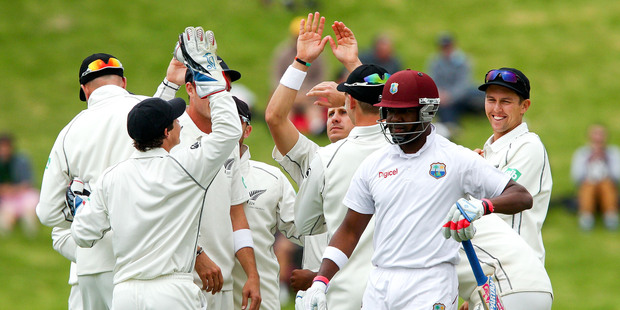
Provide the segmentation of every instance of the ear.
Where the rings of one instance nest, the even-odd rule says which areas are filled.
[[[531,103],[530,99],[525,99],[522,103],[521,111],[521,115],[524,115],[525,113],[529,108],[531,104]]]
[[[245,139],[249,137],[252,130],[252,126],[251,125],[247,125],[245,130],[243,134],[243,138]]]
[[[196,91],[195,90],[193,84],[194,83],[188,82],[184,85],[186,86],[186,91],[189,97],[192,93]]]
[[[349,110],[355,110],[357,106],[357,100],[353,98],[349,93],[345,94],[346,98],[348,98],[349,106]],[[346,104],[346,101],[345,102]]]
[[[123,76],[122,79],[122,81],[120,86],[124,89],[126,89],[127,82],[127,78]]]

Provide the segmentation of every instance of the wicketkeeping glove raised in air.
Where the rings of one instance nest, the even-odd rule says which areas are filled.
[[[179,35],[178,48],[175,49],[174,57],[178,60],[184,63],[187,68],[192,71],[197,93],[202,99],[216,93],[229,89],[229,81],[225,77],[216,55],[217,45],[213,32],[209,30],[205,32],[202,27],[187,27],[183,33]]]
[[[88,199],[88,197],[90,194],[90,188],[88,184],[84,184],[82,180],[76,177],[71,182],[68,186],[66,192],[65,201],[66,207],[64,211],[65,215],[68,221],[72,221],[77,211],[77,209],[84,205]]]
[[[480,200],[473,198],[468,199],[461,198],[452,206],[446,217],[443,227],[443,234],[446,239],[452,238],[458,242],[469,240],[475,236],[475,228],[472,223],[472,222],[493,211],[493,207],[488,200]]]

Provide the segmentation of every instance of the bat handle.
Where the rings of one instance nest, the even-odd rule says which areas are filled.
[[[472,244],[470,240],[465,240],[467,241],[462,241],[462,244],[468,259],[476,280],[478,286],[481,286],[485,284],[487,279],[482,269],[475,251]]]

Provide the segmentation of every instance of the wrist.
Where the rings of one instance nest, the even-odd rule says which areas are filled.
[[[492,203],[489,199],[482,199],[482,203],[484,208],[484,214],[486,215],[494,212],[494,207]]]
[[[302,64],[295,60],[294,59],[290,66],[298,70],[305,72],[307,72],[309,68],[308,66]]]
[[[198,247],[196,254],[196,256],[198,256],[202,254],[203,252],[204,254],[204,251],[202,247]]]
[[[307,74],[307,68],[299,63],[295,62],[290,66],[289,66],[285,72],[280,80],[280,84],[286,87],[297,91],[300,89]],[[304,67],[301,69],[298,67]]]
[[[298,57],[295,57],[294,60],[299,63],[305,66],[310,67],[311,65],[311,63],[304,60]]]

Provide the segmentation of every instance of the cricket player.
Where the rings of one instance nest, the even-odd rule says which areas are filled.
[[[233,284],[232,271],[236,259],[241,263],[248,279],[245,283],[243,291],[243,305],[247,307],[248,299],[253,300],[249,309],[258,309],[260,302],[260,280],[255,261],[253,239],[244,210],[244,204],[250,197],[242,179],[239,168],[239,149],[237,143],[206,192],[207,208],[202,217],[198,244],[202,247],[209,258],[200,256],[196,266],[198,271],[194,275],[194,282],[201,287],[208,283],[203,293],[207,299],[209,309],[233,310]],[[175,57],[172,61],[164,81],[158,89],[156,96],[166,99],[173,97],[180,84],[184,83],[189,99],[188,109],[179,119],[182,126],[180,144],[171,151],[173,155],[178,148],[192,147],[201,144],[200,140],[212,132],[212,118],[209,99],[198,94],[198,87],[201,82],[194,79],[194,70],[184,68],[178,60],[184,60],[176,48]],[[196,42],[200,42],[200,38],[204,32],[201,27],[187,27],[183,36],[190,38],[186,45],[190,47]],[[216,62],[223,68],[224,76],[228,80],[227,91],[230,91],[230,82],[237,80],[241,77],[240,73],[229,68],[219,57]],[[182,80],[178,82],[179,76],[183,76]]]
[[[336,34],[337,42],[333,42],[330,36],[322,37],[325,20],[318,12],[314,14],[309,14],[307,18],[301,21],[297,43],[297,55],[281,79],[269,102],[265,112],[265,118],[275,144],[272,156],[291,177],[296,184],[301,185],[306,177],[311,162],[319,146],[299,132],[288,118],[292,105],[304,79],[311,63],[320,55],[328,41],[335,56],[350,72],[362,64],[357,57],[357,42],[352,31],[342,23],[336,21],[332,27]],[[337,91],[333,82],[319,84],[312,89],[308,95],[325,97],[330,101],[337,101],[343,103],[335,103],[328,109],[327,130],[327,136],[332,143],[347,137],[353,126],[344,106],[344,95]],[[304,251],[302,268],[309,270],[317,271],[320,264],[322,252],[327,245],[327,233],[304,237]],[[293,286],[299,288],[306,285],[296,286],[293,279],[291,279]]]
[[[109,54],[97,53],[83,59],[79,72],[80,90],[80,99],[87,102],[88,108],[82,111],[69,122],[60,132],[50,153],[42,181],[40,201],[36,208],[38,217],[43,224],[52,227],[60,227],[66,229],[70,228],[73,215],[64,203],[67,185],[77,176],[87,184],[94,184],[106,168],[130,157],[132,150],[132,143],[126,128],[127,115],[133,106],[147,97],[130,94],[126,89],[127,82],[124,73],[124,67],[117,58]],[[112,249],[112,233],[106,235],[93,248],[77,248],[75,255],[77,277],[85,309],[108,309],[112,307],[113,271],[115,260]]]
[[[384,84],[389,75],[384,68],[371,64],[364,64],[353,70],[345,82],[338,85],[338,89],[346,93],[345,108],[355,126],[350,132],[348,137],[319,149],[311,164],[307,178],[300,188],[295,204],[295,214],[296,224],[303,234],[314,234],[327,228],[328,238],[332,236],[344,218],[347,208],[342,205],[342,201],[347,191],[350,181],[359,165],[368,155],[388,145],[379,124],[379,108],[372,105],[379,103]],[[359,309],[362,304],[362,297],[371,268],[371,260],[373,252],[372,239],[374,228],[374,220],[371,220],[349,262],[334,278],[330,285],[330,293],[327,297],[329,307],[333,309]],[[314,275],[307,282],[305,289],[310,287]]]
[[[354,176],[343,202],[349,208],[342,223],[336,231],[325,251],[319,274],[303,299],[303,309],[325,308],[329,282],[340,268],[345,266],[370,220],[375,214],[374,251],[372,262],[376,268],[371,271],[363,298],[362,309],[457,309],[457,278],[455,266],[458,262],[458,243],[442,237],[443,219],[453,204],[468,194],[475,197],[469,200],[477,211],[489,213],[496,209],[503,212],[516,212],[531,207],[531,197],[527,190],[496,169],[475,153],[438,135],[431,123],[439,105],[438,90],[432,79],[424,73],[412,70],[404,70],[394,74],[386,81],[379,106],[382,110],[382,128],[386,139],[393,144],[370,155],[361,164]]]
[[[88,203],[78,209],[72,228],[72,235],[80,247],[91,247],[109,231],[114,232],[113,243],[116,260],[114,278],[113,308],[119,310],[128,309],[205,309],[206,301],[198,286],[193,283],[192,271],[196,257],[200,252],[197,242],[201,217],[207,202],[204,198],[210,184],[234,147],[241,134],[239,123],[234,121],[237,116],[231,95],[225,91],[227,83],[220,69],[212,69],[208,72],[195,73],[206,75],[200,86],[201,95],[209,97],[213,114],[213,131],[211,135],[200,140],[200,145],[181,149],[173,154],[169,153],[173,146],[179,144],[181,127],[178,118],[186,110],[185,100],[178,98],[168,101],[158,98],[149,98],[136,105],[129,113],[127,120],[127,129],[137,151],[129,159],[111,167],[104,172],[95,187]],[[208,44],[207,48],[213,54],[214,44]]]
[[[493,135],[485,142],[482,153],[485,159],[523,186],[529,191],[534,200],[532,208],[515,214],[499,214],[532,248],[544,265],[545,253],[541,230],[548,210],[552,186],[552,178],[548,155],[545,147],[538,135],[528,130],[527,124],[523,121],[523,117],[531,105],[529,79],[519,70],[512,68],[500,68],[488,72],[485,76],[484,84],[478,87],[481,91],[485,91],[485,112],[493,130]]]
[[[239,141],[241,153],[240,169],[247,187],[250,194],[250,199],[244,207],[245,212],[252,234],[257,267],[261,280],[261,309],[270,310],[280,310],[280,279],[279,275],[280,267],[274,251],[275,235],[276,231],[280,231],[285,237],[299,245],[303,245],[294,223],[294,212],[295,192],[292,186],[279,168],[259,162],[250,159],[250,149],[243,141],[250,136],[252,129],[251,123],[252,116],[248,105],[239,98],[232,96],[236,103],[243,133]],[[243,284],[248,280],[240,263],[236,261],[232,272],[235,309],[241,309]]]
[[[543,264],[530,246],[509,226],[500,218],[499,214],[489,214],[472,223],[476,230],[475,234],[471,241],[476,251],[479,260],[485,274],[492,275],[503,304],[508,310],[550,310],[553,302],[553,292],[550,279]],[[464,250],[460,247],[459,252],[461,259],[456,268],[459,282],[459,295],[465,302],[460,309],[480,309],[482,303],[476,291],[477,283]]]

